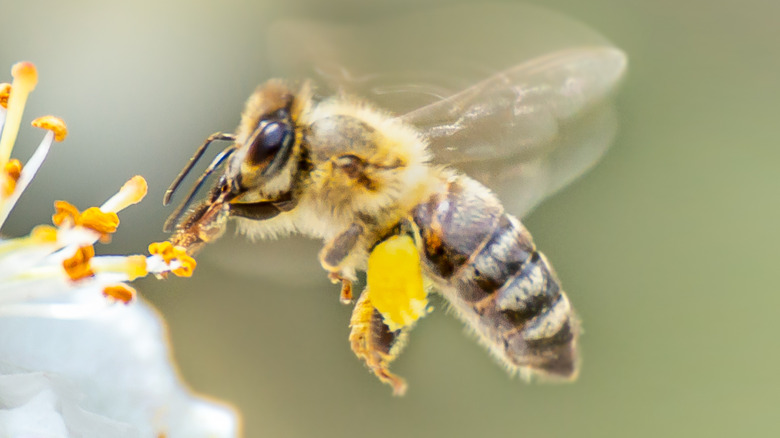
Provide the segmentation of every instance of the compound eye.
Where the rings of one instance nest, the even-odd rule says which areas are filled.
[[[267,123],[257,135],[250,147],[248,153],[247,158],[250,163],[254,165],[260,165],[264,163],[268,164],[278,152],[283,148],[289,147],[293,138],[293,134],[291,126],[285,122],[277,121],[272,121]]]

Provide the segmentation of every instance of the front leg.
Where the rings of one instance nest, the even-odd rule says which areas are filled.
[[[354,249],[366,230],[362,225],[355,223],[346,230],[328,242],[326,244],[320,253],[320,262],[324,269],[329,272],[329,277],[333,283],[341,282],[342,286],[340,296],[340,302],[347,304],[351,302],[353,298],[352,293],[352,280],[353,272],[344,272],[343,265],[350,254]]]
[[[259,221],[272,219],[282,213],[292,210],[297,204],[291,192],[283,194],[273,201],[265,201],[250,203],[229,203],[230,215]]]

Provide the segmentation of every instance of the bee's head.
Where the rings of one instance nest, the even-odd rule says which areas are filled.
[[[200,147],[166,192],[163,203],[167,205],[180,184],[214,140],[235,142],[217,155],[208,168],[196,182],[188,196],[169,217],[164,226],[164,230],[196,228],[207,228],[208,217],[221,217],[213,212],[228,209],[232,215],[261,218],[270,214],[292,208],[296,177],[304,161],[303,130],[300,118],[308,108],[310,97],[309,84],[304,84],[300,91],[294,93],[280,81],[272,80],[259,87],[248,100],[236,134],[215,133]],[[186,214],[198,191],[210,175],[226,162],[224,172],[206,200]]]
[[[232,155],[225,171],[224,183],[229,184],[229,189],[232,193],[231,203],[244,203],[271,202],[290,195],[301,160],[303,135],[299,119],[309,101],[309,93],[307,85],[299,93],[293,93],[282,81],[272,80],[260,86],[247,101],[235,138],[236,150]]]

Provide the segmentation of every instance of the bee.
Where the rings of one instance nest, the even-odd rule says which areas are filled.
[[[347,304],[353,299],[352,285],[360,271],[366,271],[366,286],[353,307],[349,340],[353,351],[381,381],[391,385],[395,394],[403,394],[407,384],[389,370],[391,362],[399,355],[415,322],[428,311],[427,294],[434,291],[442,295],[477,337],[506,368],[522,375],[571,380],[577,377],[579,320],[549,261],[536,247],[529,232],[486,186],[457,169],[478,162],[475,172],[495,177],[489,169],[512,168],[527,185],[515,187],[517,194],[536,199],[556,185],[548,180],[541,190],[532,180],[549,174],[530,164],[547,163],[555,148],[539,140],[530,147],[524,133],[528,120],[546,120],[554,127],[575,113],[585,113],[608,95],[626,67],[623,53],[611,47],[586,47],[560,51],[514,66],[448,97],[402,115],[394,116],[353,97],[341,95],[326,98],[315,95],[309,81],[298,84],[273,79],[262,85],[248,98],[236,132],[210,135],[165,193],[165,205],[212,141],[226,141],[231,144],[216,156],[185,200],[167,219],[164,230],[173,232],[170,240],[193,254],[222,235],[229,220],[235,220],[240,231],[252,237],[266,238],[298,233],[325,241],[318,259],[331,280],[341,284],[340,299]],[[209,176],[219,170],[219,177],[205,198],[192,207],[197,192]]]

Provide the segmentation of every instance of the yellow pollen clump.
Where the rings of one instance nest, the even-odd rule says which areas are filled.
[[[54,227],[46,225],[40,225],[35,227],[34,227],[30,234],[33,240],[39,243],[49,243],[56,242],[57,238],[57,229]]]
[[[90,260],[95,256],[94,248],[90,245],[80,247],[72,257],[63,261],[62,265],[71,280],[76,281],[93,276],[94,272],[90,266]]]
[[[8,106],[8,99],[10,94],[11,88],[11,84],[7,83],[0,83],[0,104],[3,108],[7,108]]]
[[[151,243],[148,248],[150,254],[160,256],[166,264],[170,265],[171,261],[178,260],[182,266],[171,271],[174,274],[180,277],[190,277],[196,266],[196,261],[192,257],[188,255],[183,247],[179,246],[175,246],[169,241]]]
[[[129,304],[135,297],[137,293],[135,289],[123,283],[119,283],[119,284],[107,286],[103,289],[103,295],[110,298],[123,302],[125,304]]]
[[[75,225],[80,213],[76,207],[66,201],[55,201],[54,205],[55,209],[55,213],[52,217],[52,221],[56,226]]]
[[[22,166],[21,162],[17,159],[10,159],[5,165],[3,171],[3,186],[2,193],[4,197],[10,196],[16,188],[16,184],[21,174]]]
[[[412,238],[407,235],[391,237],[377,245],[369,255],[367,273],[367,288],[368,298],[374,307],[382,314],[385,323],[391,331],[409,326],[426,313],[427,299],[423,283],[420,256]]]
[[[49,115],[37,118],[31,123],[33,127],[36,127],[48,130],[54,132],[54,141],[60,142],[64,140],[68,133],[67,127],[64,121],[58,117]]]

